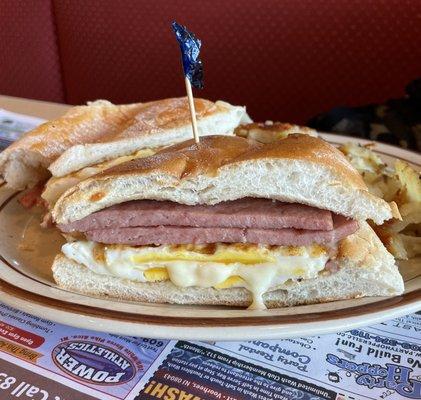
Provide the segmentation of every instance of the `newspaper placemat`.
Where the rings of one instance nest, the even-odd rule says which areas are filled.
[[[149,399],[184,400],[219,399],[223,400],[274,399],[332,400],[349,399],[421,399],[421,312],[367,328],[321,336],[273,341],[221,342],[208,343],[146,339],[88,331],[54,323],[48,320],[38,318],[0,303],[0,399],[26,398],[64,400],[79,399]]]
[[[107,399],[142,400],[153,399],[176,400],[267,400],[301,399],[306,400],[333,399],[337,400],[354,399],[421,399],[421,312],[370,327],[321,336],[273,341],[221,342],[206,343],[147,339],[121,336],[84,330],[62,325],[33,316],[0,303],[0,399],[73,400]],[[42,123],[42,119],[0,110],[0,150],[28,130]]]
[[[34,128],[44,122],[46,121],[43,119],[31,116],[19,114],[2,109],[0,109],[0,151],[9,145],[14,141],[19,138],[22,134]]]

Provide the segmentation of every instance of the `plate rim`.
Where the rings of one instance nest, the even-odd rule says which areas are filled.
[[[292,337],[311,334],[318,334],[336,332],[342,328],[347,330],[398,317],[421,309],[421,288],[391,298],[378,297],[378,301],[346,307],[347,317],[341,317],[340,313],[345,311],[343,308],[310,312],[301,314],[265,315],[264,311],[260,315],[225,317],[181,317],[145,314],[111,310],[97,306],[75,303],[67,300],[41,295],[17,286],[0,278],[1,302],[44,318],[47,310],[55,310],[54,314],[47,317],[56,322],[79,327],[84,329],[99,330],[120,334],[134,334],[138,336],[172,339],[176,338],[194,340],[244,340],[256,338],[269,339]],[[346,142],[373,143],[376,147],[375,152],[392,157],[397,157],[421,168],[421,154],[394,146],[364,139],[325,133],[321,133],[321,137],[333,144],[341,144]],[[1,266],[11,267],[5,258],[0,257]],[[107,316],[98,316],[98,309],[107,314]],[[15,271],[30,279],[30,277],[12,267]],[[122,320],[123,315],[130,318]],[[60,307],[64,302],[67,307]],[[53,285],[49,287],[58,290]],[[15,296],[17,290],[20,296]],[[415,159],[420,158],[420,163]]]
[[[341,314],[345,309],[337,309],[288,315],[269,315],[270,309],[267,316],[263,310],[262,315],[227,317],[201,317],[165,316],[166,326],[175,327],[185,327],[190,328],[195,326],[212,324],[216,327],[232,327],[278,325],[291,325],[296,324],[295,319],[299,318],[301,324],[312,322],[319,322],[319,316],[322,322],[341,320]],[[0,278],[0,293],[11,296],[12,289],[19,296],[18,298],[31,304],[47,304],[56,310],[64,310],[60,305],[67,305],[67,309],[77,309],[82,315],[104,320],[108,319],[121,322],[121,316],[127,317],[125,321],[138,323],[142,321],[151,326],[162,326],[162,315],[133,313],[128,311],[109,310],[97,306],[75,303],[65,300],[41,295],[16,286]],[[389,297],[375,297],[378,301],[353,306],[346,308],[346,313],[352,317],[361,315],[360,311],[374,308],[380,313],[414,305],[421,308],[421,288],[420,288],[399,296]],[[107,312],[107,317],[100,317],[98,311]],[[72,316],[76,314],[68,311]],[[330,317],[323,318],[326,314]],[[365,316],[371,313],[364,313]],[[368,299],[372,297],[361,298]]]
[[[402,316],[417,311],[421,308],[421,298],[417,292],[418,300],[402,305],[397,305],[392,309],[386,308],[370,314],[364,314],[364,319],[359,312],[350,317],[335,319],[341,323],[332,323],[332,319],[325,319],[321,321],[297,322],[292,323],[252,325],[212,326],[203,323],[190,326],[175,326],[161,323],[153,324],[143,321],[112,320],[111,324],[109,318],[70,312],[59,307],[54,309],[54,315],[48,315],[48,319],[58,323],[84,329],[109,332],[116,334],[162,339],[187,340],[205,340],[234,341],[258,339],[278,339],[308,336],[309,331],[313,335],[332,333],[370,325]],[[0,279],[0,291],[2,295],[2,301],[8,305],[25,311],[42,318],[46,317],[46,312],[52,312],[51,307],[43,302],[37,303],[32,302],[27,299],[10,295],[4,289],[5,284],[15,287]],[[387,298],[383,301],[399,300],[403,295],[391,298]],[[32,293],[21,288],[22,292]],[[73,319],[69,325],[69,318]],[[140,318],[142,315],[134,314]],[[80,308],[79,304],[74,307]],[[34,294],[38,297],[44,296]],[[90,306],[86,308],[95,308]]]

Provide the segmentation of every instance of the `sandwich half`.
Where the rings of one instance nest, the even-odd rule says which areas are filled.
[[[112,132],[107,136],[93,143],[79,144],[71,147],[61,154],[49,167],[52,176],[46,184],[42,196],[49,209],[53,206],[55,202],[66,190],[79,182],[104,170],[130,160],[151,155],[162,148],[192,138],[190,114],[186,98],[172,98],[142,104],[133,118],[125,122],[118,132]],[[195,99],[197,122],[199,136],[204,136],[216,132],[222,135],[230,135],[239,124],[251,121],[246,112],[245,107],[237,106],[221,101],[213,102],[203,99]]]
[[[66,114],[55,120],[49,121],[24,135],[0,154],[0,176],[11,188],[20,189],[33,186],[52,175],[53,179],[50,183],[50,187],[44,198],[48,202],[64,187],[70,187],[68,177],[73,182],[77,178],[89,176],[108,166],[103,164],[111,160],[117,164],[117,159],[123,156],[138,155],[138,151],[148,148],[157,148],[180,142],[191,137],[191,125],[187,98],[171,98],[149,102],[124,105],[115,105],[107,101],[102,100],[71,108]],[[213,102],[205,99],[195,99],[199,135],[207,135],[217,132],[221,134],[232,134],[234,129],[241,123],[252,122],[245,112],[245,107],[235,106],[222,101]],[[79,173],[81,170],[97,165],[99,167]]]
[[[104,100],[99,100],[86,105],[73,107],[61,117],[47,122],[28,132],[0,153],[0,177],[11,187],[15,189],[26,189],[49,177],[48,166],[66,150],[75,144],[86,143],[99,140],[106,135],[117,132],[123,124],[137,113],[140,104],[116,105]]]
[[[155,155],[126,162],[84,180],[64,193],[56,203],[52,213],[53,219],[68,240],[52,266],[55,281],[62,288],[91,295],[108,296],[135,301],[246,306],[256,309],[314,303],[365,296],[391,296],[403,293],[403,282],[393,259],[365,220],[381,223],[394,215],[394,209],[385,201],[369,193],[361,177],[338,150],[321,139],[305,135],[291,135],[277,143],[265,144],[234,136],[206,136],[197,144],[190,140],[162,150]]]

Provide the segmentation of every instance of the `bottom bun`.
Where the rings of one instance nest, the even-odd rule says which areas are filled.
[[[299,281],[290,281],[272,291],[265,293],[263,297],[266,307],[271,308],[323,302],[369,296],[392,296],[401,294],[404,289],[403,281],[393,258],[387,251],[369,226],[364,222],[360,222],[360,229],[354,234],[345,239],[340,243],[338,260],[339,270],[328,275],[321,274],[316,278]],[[84,266],[59,254],[54,260],[53,269],[54,278],[59,286],[67,290],[84,294],[102,297],[109,297],[138,302],[240,306],[249,306],[252,302],[252,294],[244,288],[235,288],[221,289],[194,287],[178,287],[169,281],[152,283],[142,283],[105,275],[96,274]]]

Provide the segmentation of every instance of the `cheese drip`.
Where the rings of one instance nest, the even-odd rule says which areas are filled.
[[[252,309],[265,309],[263,294],[291,280],[315,278],[324,268],[329,257],[327,249],[319,245],[295,247],[289,246],[269,246],[246,244],[185,245],[168,245],[156,247],[143,246],[137,247],[118,245],[103,246],[89,241],[78,241],[64,244],[62,251],[67,257],[89,268],[92,272],[140,282],[153,282],[169,280],[178,287],[197,287],[222,289],[234,287],[243,287],[250,291],[253,298]]]

